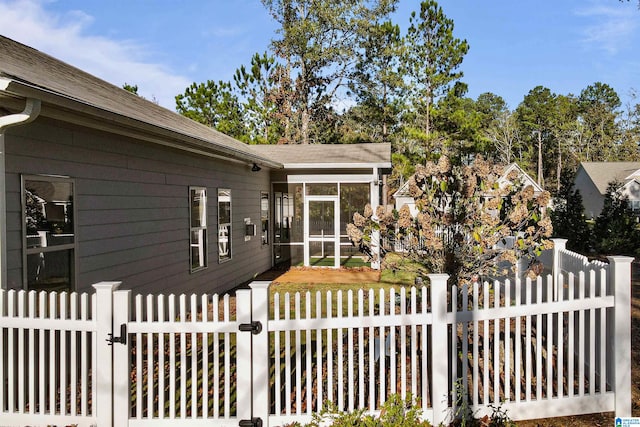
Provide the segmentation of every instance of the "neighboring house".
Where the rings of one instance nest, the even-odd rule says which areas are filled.
[[[640,213],[640,162],[582,162],[579,166],[574,181],[574,189],[579,190],[582,197],[585,210],[585,214],[587,218],[594,218],[600,215],[609,183],[616,181],[622,184],[621,192],[628,197],[630,205],[635,212]]]
[[[232,288],[279,263],[338,266],[353,254],[347,242],[344,225],[355,210],[362,210],[365,203],[379,204],[379,184],[383,170],[390,167],[390,144],[373,144],[260,147],[249,146],[108,83],[34,49],[0,36],[0,193],[0,267],[2,288],[88,290],[94,282],[120,280],[124,287],[140,293],[218,292]]]
[[[515,162],[505,167],[504,171],[498,181],[501,188],[505,187],[511,183],[507,177],[515,170],[519,176],[520,180],[525,187],[531,185],[533,188],[536,196],[542,192],[543,188],[520,167]],[[415,201],[409,191],[409,181],[406,181],[393,195],[395,202],[395,209],[399,210],[402,206],[407,205],[409,208],[413,217],[417,215],[417,210],[415,206]]]

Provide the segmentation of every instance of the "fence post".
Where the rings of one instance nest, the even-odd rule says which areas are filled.
[[[93,396],[94,407],[98,426],[113,426],[113,408],[112,393],[113,381],[112,348],[106,340],[113,329],[113,292],[120,286],[121,282],[102,282],[92,285],[96,290],[96,311],[95,315],[96,327],[96,362],[94,378],[96,382],[96,396]]]
[[[632,417],[631,392],[631,274],[631,264],[634,258],[625,256],[609,256],[609,285],[614,294],[614,331],[613,335],[614,373],[615,413],[615,417]]]
[[[438,425],[444,423],[448,417],[447,413],[449,392],[448,379],[449,368],[447,322],[446,316],[447,312],[447,281],[450,275],[444,274],[428,274],[431,286],[431,296],[432,326],[431,346],[432,362],[431,370],[433,380],[431,397],[432,401],[433,416],[432,425]]]
[[[252,358],[251,349],[252,333],[238,330],[236,344],[236,381],[237,385],[236,410],[237,421],[248,420],[252,418],[252,382],[251,374]],[[251,290],[247,289],[236,290],[236,318],[239,325],[246,324],[251,324]]]
[[[262,419],[262,426],[268,427],[269,423],[269,393],[270,387],[269,364],[270,351],[269,350],[269,334],[267,329],[269,317],[269,287],[271,282],[265,281],[255,281],[250,284],[252,291],[252,299],[251,303],[252,311],[252,320],[261,322],[262,328],[262,333],[253,336],[253,373],[252,371],[253,379],[252,385],[253,393],[253,417],[257,417]]]
[[[127,333],[126,340],[126,344],[118,343],[114,343],[113,348],[113,396],[114,426],[121,426],[127,425],[130,414],[130,402],[131,394],[129,369],[130,361],[130,341]],[[119,290],[114,293],[114,314],[113,318],[114,330],[113,334],[119,336],[121,332],[120,325],[129,323],[130,315],[131,302],[130,298],[131,290]],[[141,351],[142,347],[138,342],[138,351]],[[138,403],[142,399],[138,396]],[[137,378],[141,380],[141,375]]]
[[[558,278],[561,273],[560,270],[560,251],[566,249],[566,244],[568,240],[559,238],[551,239],[554,245],[553,250],[552,271],[553,283],[554,301],[558,301],[559,284],[559,280]]]

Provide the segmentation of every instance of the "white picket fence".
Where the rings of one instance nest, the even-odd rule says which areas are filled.
[[[580,271],[571,272],[567,259],[576,258],[558,241],[551,262],[567,268],[531,282],[517,280],[448,288],[446,275],[429,275],[430,286],[373,291],[269,295],[268,282],[256,282],[233,297],[153,295],[131,297],[131,292],[118,290],[118,282],[97,284],[93,295],[0,291],[0,382],[0,425],[160,426],[189,425],[235,426],[251,424],[251,419],[262,419],[262,425],[278,426],[293,421],[306,422],[329,400],[344,412],[360,408],[376,414],[391,394],[414,397],[431,423],[447,421],[464,398],[478,414],[491,413],[491,405],[500,405],[513,420],[609,411],[621,416],[631,416],[630,301],[631,257],[609,257],[609,263],[583,264]],[[116,342],[106,341],[110,333]]]

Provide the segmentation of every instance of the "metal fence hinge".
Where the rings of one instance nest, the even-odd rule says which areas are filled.
[[[260,321],[253,321],[250,323],[244,323],[239,325],[239,330],[245,332],[250,332],[254,335],[255,335],[259,334],[262,330],[262,325]]]
[[[126,324],[121,324],[120,329],[120,336],[118,337],[114,337],[112,333],[108,333],[108,337],[106,340],[109,344],[107,345],[113,345],[113,343],[120,343],[124,345],[128,344],[127,343],[127,329]]]
[[[240,420],[239,423],[239,427],[262,427],[262,419],[257,417],[255,417],[249,420]]]

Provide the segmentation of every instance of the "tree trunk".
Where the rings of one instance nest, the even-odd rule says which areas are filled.
[[[386,142],[387,140],[387,115],[388,111],[387,94],[387,87],[385,84],[383,87],[383,101],[382,130],[382,142]]]
[[[429,159],[428,154],[430,150],[429,148],[430,140],[430,101],[429,97],[426,101],[425,127],[425,136],[426,134],[425,141],[424,153],[425,159],[425,166]]]
[[[387,206],[389,204],[388,189],[388,185],[387,180],[388,176],[385,174],[383,175],[382,176],[382,183],[383,181],[382,188],[382,200],[383,206]]]
[[[542,156],[542,143],[541,132],[542,131],[538,130],[538,184],[542,187],[544,187],[543,169]]]
[[[562,154],[561,150],[560,143],[558,143],[558,152],[557,173],[557,192],[561,191],[560,190],[561,184],[561,180],[562,160]]]
[[[310,114],[308,108],[304,108],[301,114],[301,143],[304,144],[309,144],[309,130]]]

